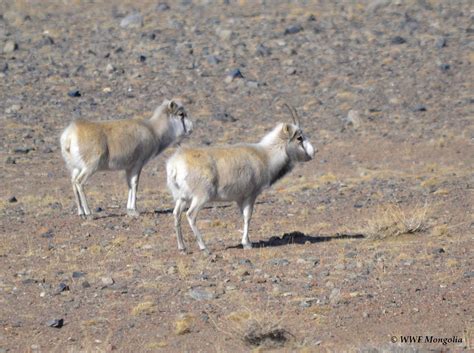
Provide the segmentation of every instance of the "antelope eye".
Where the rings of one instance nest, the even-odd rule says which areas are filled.
[[[297,137],[297,139],[299,142],[303,142],[304,139],[303,136],[302,137],[301,135]]]
[[[186,115],[183,114],[185,113],[181,111],[181,112],[178,113],[178,116],[182,118]]]

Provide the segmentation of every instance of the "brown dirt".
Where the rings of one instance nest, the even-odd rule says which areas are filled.
[[[210,352],[247,351],[261,347],[301,351],[454,351],[473,349],[473,198],[474,128],[472,2],[414,1],[321,2],[249,1],[177,1],[166,11],[156,10],[158,2],[24,1],[0,2],[0,47],[12,39],[18,46],[17,51],[0,53],[0,352],[33,351],[131,351]],[[72,189],[57,145],[60,132],[71,120],[80,117],[96,120],[148,116],[164,97],[183,96],[196,124],[195,134],[185,143],[195,145],[255,141],[278,122],[290,118],[272,102],[279,95],[298,108],[305,130],[319,151],[314,161],[298,166],[290,175],[261,195],[251,226],[251,238],[258,246],[248,252],[239,248],[241,220],[235,207],[212,207],[202,211],[198,223],[213,254],[208,258],[199,252],[189,229],[185,227],[187,244],[195,251],[187,256],[178,254],[170,211],[172,200],[165,186],[164,160],[172,154],[172,148],[146,166],[142,177],[138,204],[143,214],[138,220],[125,217],[126,189],[123,175],[116,173],[95,174],[86,189],[92,208],[102,207],[95,220],[85,222],[76,216]],[[378,240],[363,237],[368,225],[394,204],[407,215],[426,206],[425,231]],[[392,335],[459,337],[463,343],[391,343]],[[121,19],[135,10],[145,17],[141,28],[120,28]],[[239,67],[245,78],[225,83],[226,72]],[[233,123],[212,118],[223,111],[238,119]],[[299,33],[285,35],[285,29],[297,23],[303,27]],[[63,318],[62,328],[48,327],[48,320]],[[255,52],[260,43],[272,51],[263,56]],[[79,89],[81,97],[68,97],[68,91]],[[209,63],[208,55],[220,57],[221,63]],[[70,289],[58,293],[59,283],[66,284]],[[109,74],[106,69],[109,62],[117,69]]]

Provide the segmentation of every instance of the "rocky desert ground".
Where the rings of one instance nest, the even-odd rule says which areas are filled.
[[[271,350],[306,352],[454,352],[474,349],[473,251],[474,129],[474,4],[470,1],[413,0],[333,1],[256,1],[244,0],[114,1],[76,0],[50,1],[2,0],[0,10],[0,352],[239,352]],[[239,248],[242,224],[236,205],[218,203],[201,211],[198,224],[212,253],[209,257],[199,252],[191,231],[184,223],[185,239],[192,254],[179,254],[173,227],[172,199],[166,187],[164,163],[175,149],[171,148],[144,167],[138,196],[139,218],[126,217],[127,187],[122,172],[97,173],[85,188],[96,218],[89,220],[78,218],[69,176],[59,150],[59,133],[74,119],[106,120],[149,117],[158,104],[170,97],[180,97],[194,122],[195,132],[182,144],[196,146],[257,141],[279,121],[290,121],[290,115],[277,103],[279,97],[297,108],[305,132],[318,150],[314,160],[297,166],[293,172],[259,197],[250,229],[253,250]]]

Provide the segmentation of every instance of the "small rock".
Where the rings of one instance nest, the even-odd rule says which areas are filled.
[[[160,3],[156,6],[156,10],[162,12],[170,10],[170,6],[166,3]]]
[[[18,44],[15,42],[11,40],[8,40],[5,44],[3,50],[4,53],[11,53],[16,50],[18,49]]]
[[[5,63],[0,64],[0,72],[4,73],[7,72],[9,67],[7,62],[3,62]]]
[[[436,48],[441,49],[447,46],[447,39],[444,37],[440,37],[442,38],[437,39],[435,44]]]
[[[255,54],[258,56],[267,57],[265,56],[270,56],[272,53],[270,49],[262,44],[259,44],[256,49],[256,50]]]
[[[229,41],[232,37],[233,33],[231,30],[218,28],[216,31],[216,33],[222,41]]]
[[[70,287],[66,284],[61,282],[58,286],[58,288],[56,292],[58,294],[65,291],[69,291],[70,289]]]
[[[425,106],[421,104],[417,104],[413,109],[414,112],[423,112],[427,111],[427,108]]]
[[[300,32],[303,31],[303,27],[299,24],[295,24],[286,28],[284,32],[285,35],[295,34]]]
[[[252,260],[246,259],[240,259],[238,262],[239,265],[246,265],[253,266],[252,262],[250,261]]]
[[[220,112],[213,115],[213,119],[223,122],[234,122],[238,120],[229,113],[225,112]]]
[[[60,318],[62,319],[53,319],[46,322],[47,326],[56,328],[60,328],[63,327],[64,323],[64,319]]]
[[[147,59],[145,55],[139,55],[138,60],[140,61],[138,62],[144,63],[146,60]]]
[[[438,248],[433,250],[433,254],[441,254],[445,253],[445,250],[442,248]]]
[[[288,68],[286,71],[287,75],[295,75],[297,72],[296,68],[292,67]]]
[[[52,45],[54,44],[54,41],[52,37],[48,36],[43,36],[43,37],[39,43],[41,45],[39,46]]]
[[[368,318],[369,316],[370,315],[366,312],[363,312],[363,316],[362,314],[363,318]]]
[[[450,65],[448,64],[441,64],[440,67],[441,71],[446,72],[450,69]]]
[[[226,75],[225,81],[226,83],[230,83],[236,79],[243,79],[244,77],[240,70],[241,69],[235,69],[231,71]]]
[[[204,289],[204,288],[197,287],[192,289],[187,293],[192,297],[192,298],[199,301],[204,300],[211,300],[215,298],[215,294]]]
[[[107,63],[106,70],[105,68],[106,73],[110,74],[114,72],[116,69],[110,62],[108,65]]]
[[[463,274],[464,278],[474,278],[474,271],[465,271],[467,272],[463,272],[465,273]]]
[[[143,17],[140,13],[136,12],[129,15],[123,18],[120,23],[120,27],[132,29],[133,28],[139,28],[143,26]]]
[[[114,284],[115,282],[113,278],[111,277],[102,277],[101,280],[102,284],[106,286],[110,286]]]
[[[398,45],[406,43],[406,41],[403,37],[399,36],[396,36],[391,39],[391,44],[396,45]]]
[[[93,210],[97,213],[99,213],[104,211],[105,210],[101,207],[97,207]]]
[[[301,301],[299,305],[300,307],[305,308],[311,307],[311,305],[312,305],[310,301],[308,301],[304,300],[306,301]]]
[[[85,288],[89,288],[91,287],[90,283],[86,280],[84,280],[81,284],[82,287]]]
[[[316,16],[314,14],[310,14],[307,18],[308,23],[309,22],[313,22],[316,21]]]
[[[13,196],[9,198],[8,201],[10,203],[16,203],[18,201],[16,197],[14,196]]]
[[[86,273],[79,271],[75,271],[73,272],[72,273],[72,278],[79,278],[85,276]]]
[[[49,239],[53,237],[54,236],[53,231],[54,230],[50,229],[46,231],[41,234],[41,237]]]
[[[6,115],[7,114],[11,114],[16,113],[22,109],[21,105],[15,104],[11,106],[5,110]]]
[[[368,12],[376,13],[378,10],[391,4],[391,0],[373,0],[368,4],[367,9]]]
[[[360,128],[361,122],[360,116],[358,111],[354,110],[349,110],[346,120],[348,125],[351,125],[356,130]]]
[[[167,270],[167,274],[172,275],[177,273],[177,269],[176,266],[170,266]]]
[[[289,261],[286,259],[272,259],[271,261],[270,259],[270,264],[277,266],[285,266],[289,265]]]
[[[207,56],[207,61],[209,64],[216,65],[223,61],[222,60],[220,57],[214,55],[211,55]]]
[[[67,96],[74,97],[81,97],[81,94],[79,90],[75,89],[73,90],[72,90],[67,93],[69,95]]]
[[[13,157],[9,156],[5,161],[6,164],[12,164],[12,165],[16,164],[16,160]]]
[[[157,232],[155,228],[145,228],[143,232],[143,235],[148,236],[150,236],[156,234]]]
[[[332,304],[336,304],[340,301],[341,295],[341,290],[338,288],[333,288],[330,294],[329,299],[330,303]]]
[[[253,88],[258,88],[260,85],[261,84],[257,81],[253,81],[249,80],[251,81],[247,81],[247,83],[246,83],[248,87]]]
[[[354,251],[350,251],[352,252],[348,252],[345,256],[349,258],[353,258],[357,256],[357,253]]]

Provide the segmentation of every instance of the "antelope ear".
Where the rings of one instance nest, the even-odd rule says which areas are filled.
[[[284,124],[283,129],[284,134],[286,135],[288,139],[292,139],[296,133],[297,131],[293,124]]]
[[[168,104],[168,108],[170,112],[172,112],[176,110],[178,106],[177,107],[177,103],[173,100],[170,100]]]

